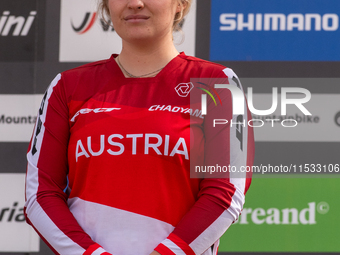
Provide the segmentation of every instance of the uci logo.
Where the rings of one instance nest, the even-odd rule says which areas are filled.
[[[194,85],[190,82],[188,83],[181,83],[176,86],[175,89],[177,93],[180,97],[187,97],[192,89],[193,89]]]

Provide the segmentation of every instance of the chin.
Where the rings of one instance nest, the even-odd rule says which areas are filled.
[[[139,43],[152,41],[156,39],[158,37],[148,33],[135,33],[125,37],[122,37],[125,41],[133,43]]]

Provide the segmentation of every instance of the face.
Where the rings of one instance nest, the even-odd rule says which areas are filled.
[[[142,43],[142,41],[155,40],[168,37],[172,38],[172,29],[174,18],[176,13],[181,11],[182,7],[178,4],[178,0],[109,0],[108,5],[112,22],[115,29],[119,36],[125,41]]]

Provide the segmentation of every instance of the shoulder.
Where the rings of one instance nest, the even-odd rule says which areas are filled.
[[[73,75],[78,75],[82,73],[86,73],[89,74],[93,72],[95,72],[95,70],[102,69],[107,69],[107,67],[114,59],[114,55],[113,55],[108,59],[102,60],[86,64],[82,65],[78,67],[67,70],[62,72],[62,75],[66,76]]]
[[[202,71],[202,76],[213,77],[226,77],[230,78],[237,77],[237,76],[232,69],[221,64],[212,62],[206,60],[191,56],[188,56],[183,53],[182,53],[178,56],[187,62],[187,65],[191,66],[195,66],[201,73]]]
[[[90,63],[71,69],[62,72],[58,84],[59,86],[64,92],[69,101],[75,95],[82,98],[87,98],[94,94],[104,86],[105,86],[112,76],[114,76],[113,72],[114,58],[115,55],[112,55],[110,59],[98,61]]]

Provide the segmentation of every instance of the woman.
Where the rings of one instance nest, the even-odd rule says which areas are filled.
[[[26,218],[56,254],[75,255],[117,254],[121,255],[176,254],[217,254],[218,240],[240,213],[244,202],[244,195],[250,184],[250,176],[223,172],[216,176],[210,175],[205,178],[190,178],[190,169],[204,165],[232,166],[251,165],[253,160],[253,135],[251,129],[236,121],[246,121],[248,115],[232,116],[231,93],[227,89],[213,90],[212,85],[216,81],[240,86],[237,76],[229,68],[178,53],[172,41],[172,32],[188,11],[192,0],[102,0],[101,10],[112,19],[113,26],[124,42],[121,53],[110,58],[64,72],[55,78],[44,95],[33,137],[29,146],[26,191]],[[216,92],[222,104],[216,107],[211,99],[208,103],[208,115],[199,114],[201,96],[203,89]],[[237,124],[211,126],[216,117],[233,120]]]

